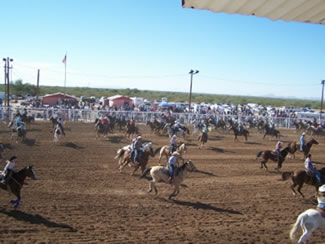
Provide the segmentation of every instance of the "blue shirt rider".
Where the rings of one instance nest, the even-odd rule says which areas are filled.
[[[141,154],[142,140],[141,136],[139,136],[133,141],[132,145],[132,149],[134,153],[133,161],[134,163],[138,163],[138,159],[139,159]]]
[[[177,152],[173,152],[171,157],[169,158],[168,163],[169,176],[168,183],[170,183],[171,184],[174,178],[175,170],[175,169],[177,162],[178,156],[179,156],[181,155]]]
[[[20,114],[19,111],[16,115],[15,122],[16,124],[16,128],[19,127],[22,122],[22,119]]]
[[[305,143],[305,132],[303,132],[300,138],[300,151],[304,151]]]
[[[311,158],[311,154],[308,154],[308,155],[305,161],[305,170],[307,173],[307,174],[311,175],[315,175],[315,176],[317,180],[318,184],[322,184],[322,181],[320,172],[314,167],[313,167]]]

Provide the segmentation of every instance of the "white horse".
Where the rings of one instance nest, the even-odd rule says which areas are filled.
[[[171,156],[170,150],[170,146],[166,145],[164,145],[160,150],[160,154],[158,164],[160,165],[161,158],[164,156],[165,156],[167,161],[168,161],[170,154]],[[186,144],[184,143],[183,143],[177,147],[176,152],[178,152],[182,158],[183,152],[184,154],[187,150]]]
[[[155,183],[161,182],[168,183],[169,175],[169,171],[167,167],[159,166],[154,166],[154,167],[146,169],[143,173],[140,178],[143,178],[149,171],[152,178],[152,179],[149,183],[149,189],[148,191],[149,193],[154,189],[156,195],[158,191],[155,185]],[[192,161],[188,161],[178,168],[176,170],[176,174],[171,184],[174,185],[174,191],[169,195],[168,199],[170,199],[173,197],[177,196],[180,190],[179,189],[181,183],[183,182],[186,175],[187,171],[193,172],[197,170]]]
[[[56,143],[57,143],[62,135],[62,131],[59,125],[60,124],[56,124],[53,131],[53,137],[54,135],[53,142]]]
[[[292,241],[296,241],[296,233],[299,227],[299,225],[302,229],[303,233],[297,243],[299,244],[306,243],[307,243],[307,239],[316,229],[321,228],[325,228],[325,217],[323,217],[320,211],[315,209],[308,209],[299,215],[296,222],[293,226],[290,232],[290,238]]]

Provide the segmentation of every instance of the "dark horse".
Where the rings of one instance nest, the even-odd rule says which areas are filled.
[[[304,196],[301,190],[304,183],[314,186],[316,191],[317,192],[320,185],[317,181],[315,175],[310,175],[304,170],[297,170],[293,172],[283,172],[282,175],[282,180],[286,180],[290,178],[291,177],[293,184],[290,186],[293,193],[295,195],[297,194],[294,188],[297,186],[298,186],[297,190],[301,195],[304,199]],[[323,169],[322,167],[319,171],[321,174],[321,176],[324,180],[325,172],[325,167]]]
[[[264,167],[267,171],[268,169],[266,165],[266,162],[270,159],[273,161],[278,161],[278,167],[275,169],[279,170],[282,166],[283,161],[284,163],[285,158],[289,152],[289,147],[285,147],[280,153],[280,158],[279,162],[276,153],[272,151],[268,150],[258,152],[256,156],[256,159],[262,156],[263,158],[263,160],[261,162],[261,167],[259,168],[263,168]]]
[[[263,139],[267,136],[265,135],[275,136],[276,138],[280,137],[280,131],[271,128],[267,125],[264,126],[265,131],[264,134]]]
[[[235,136],[234,141],[239,141],[237,137],[238,136],[244,136],[246,141],[247,141],[247,138],[249,134],[249,131],[245,129],[242,130],[242,132],[239,132],[238,129],[233,126],[230,127],[232,128],[228,129],[233,131]]]
[[[0,183],[0,188],[4,190],[6,190],[14,194],[17,198],[17,200],[12,200],[11,203],[16,209],[19,206],[21,197],[20,195],[22,187],[23,187],[25,178],[28,177],[32,178],[33,180],[37,180],[34,170],[32,166],[29,166],[24,168],[17,172],[13,172],[11,177],[7,180],[7,185],[3,184]]]
[[[104,136],[104,137],[108,135],[108,132],[113,133],[110,126],[109,125],[108,123],[106,129],[104,125],[105,124],[102,124],[101,120],[97,118],[96,119],[94,123],[95,123],[96,134],[96,138],[99,138],[100,134],[103,134]]]
[[[139,132],[138,128],[134,125],[131,125],[128,121],[127,126],[126,136],[129,138],[132,134],[133,136],[133,134],[138,135],[139,133]]]
[[[305,146],[303,148],[304,157],[306,158],[310,151],[313,144],[316,144],[317,146],[318,142],[313,138],[308,142],[307,142]],[[292,142],[288,145],[290,149],[290,151],[289,152],[294,155],[296,151],[300,149],[300,144],[297,144],[296,142]]]
[[[24,114],[22,117],[22,121],[26,124],[26,128],[30,128],[31,123],[35,121],[34,117],[29,115]]]
[[[126,165],[128,165],[129,164],[136,169],[131,173],[131,176],[133,176],[135,172],[136,172],[138,168],[141,168],[142,172],[143,173],[146,168],[147,165],[149,160],[149,156],[153,157],[157,154],[156,153],[161,149],[159,148],[154,151],[152,147],[152,143],[150,142],[145,144],[144,145],[142,151],[138,160],[140,164],[136,164],[132,163],[131,156],[131,152],[128,150],[120,149],[117,156],[114,158],[117,159],[123,158],[121,162],[120,160],[120,167],[119,169],[121,173],[123,169]]]

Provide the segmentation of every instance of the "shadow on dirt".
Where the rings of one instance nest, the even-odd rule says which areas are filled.
[[[65,143],[61,146],[72,148],[78,150],[83,149],[83,147],[77,145],[71,142],[66,142],[68,143]]]
[[[255,145],[262,145],[262,143],[250,142],[244,142],[244,144]]]
[[[36,140],[34,139],[30,139],[26,138],[23,142],[23,144],[24,144],[28,146],[34,146],[36,142]]]
[[[109,136],[108,139],[109,142],[114,143],[121,143],[124,138],[125,137],[119,136]]]
[[[14,210],[8,211],[4,209],[0,209],[0,214],[4,214],[10,217],[12,217],[19,221],[30,222],[28,223],[35,224],[44,225],[48,227],[54,228],[58,228],[69,229],[67,230],[71,232],[75,232],[78,231],[69,225],[65,224],[61,224],[54,222],[51,221],[37,214],[36,215],[25,213],[21,211],[17,210]]]
[[[213,206],[212,205],[203,203],[198,201],[199,202],[193,202],[177,200],[168,200],[163,198],[159,198],[160,201],[168,202],[170,203],[174,203],[178,205],[184,206],[191,207],[195,209],[208,210],[212,210],[218,212],[223,212],[231,214],[241,214],[241,212],[229,209],[218,208]]]
[[[207,149],[215,152],[218,153],[224,153],[225,152],[224,149],[219,148],[215,147],[210,147]]]

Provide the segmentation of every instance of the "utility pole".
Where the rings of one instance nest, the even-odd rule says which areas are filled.
[[[198,73],[200,72],[198,70],[194,71],[195,70],[190,70],[189,75],[190,73],[190,87],[189,102],[189,114],[191,110],[191,101],[192,93],[192,89],[193,75],[197,74]]]
[[[321,120],[321,115],[323,106],[323,102],[324,88],[325,80],[322,80],[321,85],[322,83],[322,90],[321,101],[320,116],[320,122]]]
[[[38,69],[37,75],[37,79],[36,94],[36,104],[37,108],[39,105],[38,101],[39,91],[39,84],[40,74],[40,70]]]
[[[10,95],[10,83],[9,72],[12,67],[10,67],[10,62],[14,62],[12,61],[14,60],[8,57],[7,58],[3,58],[3,60],[5,63],[4,69],[5,69],[5,99],[5,106],[9,107],[8,108],[8,115],[9,117],[9,113]]]

